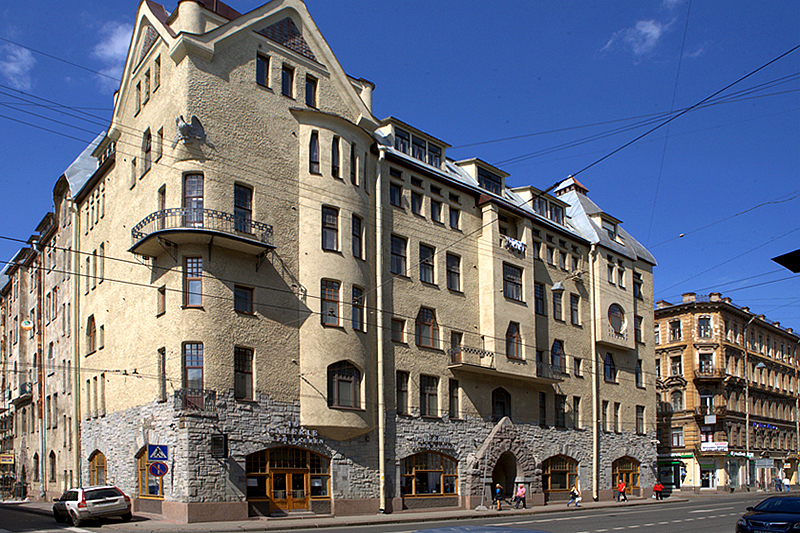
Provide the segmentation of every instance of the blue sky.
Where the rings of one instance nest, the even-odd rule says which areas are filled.
[[[655,298],[679,302],[681,292],[719,293],[800,331],[800,279],[769,260],[800,245],[800,50],[793,52],[719,95],[712,105],[692,110],[600,163],[595,162],[646,131],[672,112],[690,107],[800,44],[800,0],[757,2],[742,0],[662,0],[586,2],[576,0],[468,2],[452,0],[394,2],[307,0],[309,11],[348,74],[375,82],[374,111],[379,118],[393,115],[453,145],[447,154],[454,159],[481,158],[509,172],[511,186],[531,184],[543,188],[576,173],[594,201],[623,222],[625,228],[652,251],[659,261],[654,277]],[[4,3],[0,9],[0,38],[23,44],[44,54],[0,42],[0,207],[0,237],[27,238],[51,206],[53,183],[83,147],[108,123],[115,81],[50,58],[46,54],[115,78],[120,74],[137,6],[133,1],[83,0],[79,3],[32,0]],[[10,260],[19,244],[0,239],[0,261]],[[229,5],[244,13],[264,3],[252,0],[229,0]],[[33,106],[31,102],[69,106],[74,110]],[[176,0],[167,0],[165,9],[175,10]]]

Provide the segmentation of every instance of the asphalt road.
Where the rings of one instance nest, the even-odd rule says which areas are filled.
[[[103,523],[100,522],[92,523],[76,528],[69,524],[60,524],[56,523],[53,517],[11,508],[12,509],[0,507],[0,533],[26,533],[30,532],[43,533],[80,533],[87,532],[94,533],[102,530]],[[107,523],[111,523],[114,519],[110,519]]]

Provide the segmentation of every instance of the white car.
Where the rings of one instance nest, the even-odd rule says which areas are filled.
[[[53,510],[54,519],[59,523],[71,520],[76,527],[82,524],[84,520],[111,517],[120,517],[124,521],[128,521],[132,518],[131,499],[115,486],[90,486],[92,487],[68,489],[59,499],[54,499]]]

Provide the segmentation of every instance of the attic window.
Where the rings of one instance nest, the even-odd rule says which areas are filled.
[[[549,218],[553,221],[560,225],[564,225],[564,212],[563,207],[550,203],[550,214]]]
[[[410,141],[410,137],[409,133],[396,127],[395,132],[395,149],[403,153],[409,154]]]
[[[602,220],[602,226],[603,230],[607,233],[609,238],[613,241],[615,241],[617,236],[617,229],[615,224],[606,220]]]
[[[478,172],[478,179],[480,187],[495,194],[501,194],[502,185],[502,181],[500,177],[479,167]]]

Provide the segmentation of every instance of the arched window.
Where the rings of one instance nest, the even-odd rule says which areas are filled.
[[[457,461],[450,457],[434,452],[423,452],[405,458],[401,462],[401,495],[404,497],[424,495],[457,495]]]
[[[422,307],[419,312],[416,321],[415,336],[417,346],[432,348],[438,348],[439,344],[439,331],[434,310],[428,308]]]
[[[145,447],[137,454],[138,474],[138,494],[140,498],[154,498],[163,499],[163,477],[152,476],[149,470],[150,464],[147,459],[147,448]]]
[[[86,334],[86,346],[87,354],[90,354],[96,351],[97,340],[96,327],[95,320],[93,314],[87,319]]]
[[[511,416],[511,396],[503,387],[492,390],[492,417],[494,423],[506,416]]]
[[[49,467],[49,482],[55,482],[56,480],[57,465],[56,462],[56,455],[54,451],[51,451],[49,455],[48,467]]]
[[[626,494],[631,494],[632,489],[639,489],[639,482],[640,462],[631,457],[626,456],[616,460],[612,464],[612,488],[616,488],[621,479],[626,485]]]
[[[608,310],[608,316],[611,327],[616,334],[621,334],[625,328],[625,321],[624,312],[621,306],[617,304],[612,304]]]
[[[554,340],[551,349],[551,361],[552,367],[555,371],[559,371],[563,372],[565,365],[565,356],[564,351],[563,342],[559,340]]]
[[[360,395],[361,371],[348,361],[341,361],[328,366],[328,405],[332,407],[355,408],[360,408]]]
[[[309,172],[315,174],[320,174],[320,160],[319,137],[318,132],[314,131],[311,135],[309,143]]]
[[[90,457],[90,485],[106,485],[106,459],[102,452],[96,451]]]
[[[614,359],[611,353],[606,353],[604,360],[604,375],[605,381],[612,382],[616,382],[617,378],[617,371]]]
[[[33,457],[33,462],[32,466],[33,470],[33,481],[36,482],[40,481],[40,476],[39,471],[40,473],[39,462],[39,457],[38,453],[35,453]]]
[[[521,338],[519,328],[519,324],[515,322],[510,322],[506,334],[506,354],[508,358],[518,359],[522,359],[522,351]]]
[[[671,394],[672,410],[675,411],[679,411],[683,410],[683,395],[681,391],[676,391]]]
[[[565,492],[570,490],[572,486],[577,483],[577,461],[569,457],[563,455],[559,455],[546,459],[542,464],[542,485],[544,493],[557,492]]]

